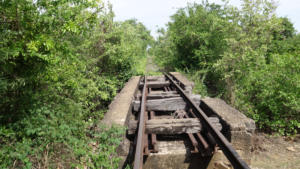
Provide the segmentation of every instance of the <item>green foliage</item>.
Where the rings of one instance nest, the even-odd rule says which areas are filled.
[[[168,71],[172,71],[175,67],[185,71],[191,72],[196,75],[199,77],[193,76],[193,80],[206,83],[213,90],[218,83],[215,82],[220,80],[220,75],[216,73],[212,67],[215,62],[219,59],[227,47],[226,38],[229,34],[223,28],[230,30],[229,27],[230,23],[227,21],[231,18],[225,16],[226,9],[220,5],[204,3],[203,5],[194,4],[179,10],[176,14],[171,17],[172,21],[168,23],[168,31],[161,30],[159,31],[162,35],[154,45],[152,52],[156,59],[159,65],[164,67]],[[204,85],[200,84],[199,87]]]
[[[244,0],[242,4],[242,9],[238,9],[227,4],[221,5],[210,4],[206,2],[199,4],[194,4],[182,9],[178,10],[176,14],[172,16],[172,20],[168,25],[167,31],[160,30],[161,35],[154,44],[151,52],[156,56],[156,60],[158,64],[168,70],[178,69],[185,72],[196,82],[196,86],[195,90],[203,95],[218,96],[223,98],[228,102],[256,120],[258,126],[266,131],[275,131],[281,134],[293,134],[299,131],[300,118],[299,113],[300,100],[299,89],[299,72],[300,68],[299,53],[299,35],[296,35],[293,25],[287,18],[278,18],[275,14],[276,7],[274,1],[254,1]]]
[[[100,126],[101,131],[93,135],[95,139],[96,142],[93,142],[92,146],[94,146],[96,151],[97,152],[91,153],[89,153],[89,157],[90,157],[92,161],[92,165],[88,166],[94,168],[102,168],[113,169],[118,168],[118,164],[120,159],[117,155],[116,149],[119,145],[121,140],[119,136],[124,135],[124,129],[120,129],[119,127],[113,126],[112,128],[108,129],[104,126]]]
[[[152,38],[148,30],[140,23],[134,20],[130,20],[123,22],[113,22],[113,12],[99,1],[71,0],[52,1],[44,0],[25,0],[15,1],[5,0],[0,2],[0,54],[0,98],[0,144],[0,168],[58,168],[62,166],[66,168],[83,168],[87,166],[91,168],[116,168],[118,161],[115,155],[115,149],[118,144],[119,137],[124,131],[116,128],[97,130],[99,121],[103,117],[108,105],[116,93],[131,76],[136,73],[137,59],[146,57],[146,49]]]
[[[141,58],[138,62],[136,66],[136,71],[138,75],[142,75],[146,74],[146,69],[147,61],[147,57],[142,57],[144,58]]]

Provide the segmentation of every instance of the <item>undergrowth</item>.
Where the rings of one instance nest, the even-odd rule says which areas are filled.
[[[276,4],[271,0],[263,1],[257,0],[251,1],[247,0],[243,0],[241,4],[241,8],[237,8],[226,3],[220,4],[209,3],[204,1],[201,3],[189,4],[187,7],[179,9],[171,18],[166,30],[162,29],[158,30],[159,36],[151,49],[151,54],[155,56],[155,61],[160,67],[166,71],[171,71],[178,70],[187,74],[195,83],[195,91],[200,94],[221,98],[247,115],[255,120],[258,127],[263,131],[270,133],[274,132],[284,135],[292,135],[300,132],[300,62],[299,58],[300,44],[300,35],[296,33],[293,25],[288,18],[276,16]]]
[[[107,130],[101,125],[101,121],[111,101],[127,80],[133,75],[137,74],[135,61],[146,57],[146,49],[152,38],[144,25],[135,20],[129,20],[122,22],[113,22],[113,13],[110,5],[106,5],[99,1],[71,0],[53,1],[43,0],[39,1],[29,0],[21,0],[15,1],[5,0],[0,2],[0,20],[5,22],[0,23],[0,98],[0,168],[117,168],[119,158],[116,155],[116,148],[119,144],[120,137],[124,130],[116,127]]]

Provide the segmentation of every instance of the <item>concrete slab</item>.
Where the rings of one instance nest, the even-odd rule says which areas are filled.
[[[238,151],[240,156],[249,164],[250,164],[251,160],[251,150],[254,144],[253,145],[254,138],[255,124],[254,120],[251,119],[245,116],[245,115],[229,105],[224,101],[218,98],[210,98],[208,97],[201,100],[200,107],[204,109],[209,108],[215,112],[217,114],[213,114],[211,111],[209,115],[216,115],[219,117],[223,128],[222,132],[226,138],[230,141],[233,147]]]
[[[131,110],[131,104],[134,98],[134,95],[138,87],[140,76],[134,76],[127,82],[121,92],[116,95],[112,103],[109,105],[109,109],[107,113],[105,115],[102,121],[102,123],[108,125],[108,126],[115,125],[126,126],[127,120],[128,115]]]
[[[242,131],[246,130],[248,132],[253,133],[255,130],[255,124],[254,120],[251,119],[246,117],[245,115],[226,103],[226,102],[218,98],[211,98],[207,97],[203,99],[202,98],[202,102],[208,106],[216,112],[218,116],[219,116],[230,126],[230,130],[233,131]]]

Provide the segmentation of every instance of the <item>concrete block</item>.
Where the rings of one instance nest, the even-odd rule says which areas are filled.
[[[251,161],[251,151],[253,144],[255,127],[255,123],[253,119],[248,118],[242,113],[227,104],[223,100],[216,98],[208,98],[208,97],[201,100],[200,107],[204,109],[210,109],[208,116],[217,116],[220,118],[223,129],[222,132],[224,135],[232,145],[239,153],[239,154],[249,165]]]
[[[134,98],[134,95],[137,89],[138,89],[138,85],[140,80],[140,76],[134,76],[127,82],[121,92],[116,95],[112,103],[109,105],[109,109],[107,113],[105,115],[101,123],[109,126],[114,125],[124,126],[125,127],[127,125],[129,112],[131,111],[131,104]]]

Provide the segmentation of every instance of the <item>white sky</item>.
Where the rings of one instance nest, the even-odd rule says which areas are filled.
[[[116,16],[114,20],[122,21],[128,19],[132,19],[134,18],[143,23],[147,28],[151,30],[151,34],[155,36],[157,35],[156,32],[157,28],[164,27],[170,21],[169,17],[175,13],[178,8],[185,7],[189,3],[197,2],[201,2],[201,0],[109,0],[109,2],[113,4],[113,10]],[[300,0],[279,0],[279,5],[276,13],[280,16],[285,16],[289,18],[298,32],[300,31]],[[240,4],[240,0],[230,0],[230,4],[237,6]],[[209,2],[221,3],[221,0],[209,0]]]

